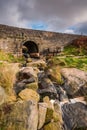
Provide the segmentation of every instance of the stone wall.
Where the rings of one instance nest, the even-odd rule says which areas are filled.
[[[46,48],[50,48],[50,49],[52,48],[61,47],[71,43],[72,41],[72,40],[76,39],[80,37],[87,37],[85,36],[77,35],[69,34],[65,34],[52,32],[42,31],[29,29],[25,29],[21,28],[13,27],[5,25],[0,25],[0,49],[4,50],[4,51],[19,55],[22,53],[22,47],[23,43],[25,43],[27,41],[31,41],[35,42],[38,46],[39,50],[39,52],[41,52]]]

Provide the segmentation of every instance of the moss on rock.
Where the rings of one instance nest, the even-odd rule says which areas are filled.
[[[27,89],[22,90],[19,94],[19,97],[23,100],[27,101],[32,100],[38,102],[40,98],[39,94],[33,90],[31,89],[25,88]]]
[[[46,124],[50,122],[51,122],[51,121],[53,118],[53,109],[49,108],[47,108],[47,110],[45,122]]]
[[[63,80],[60,72],[60,68],[58,67],[51,67],[53,68],[47,70],[49,71],[47,72],[49,77],[52,81],[57,82],[59,84],[63,84]]]
[[[36,91],[38,89],[38,85],[37,82],[33,82],[35,83],[26,84],[26,88],[32,89],[32,90]]]
[[[52,122],[50,123],[46,125],[45,125],[43,130],[62,130],[60,124],[59,126],[58,122]]]

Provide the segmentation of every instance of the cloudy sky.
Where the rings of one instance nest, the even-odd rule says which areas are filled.
[[[0,24],[4,24],[13,26],[29,28],[33,29],[44,30],[60,32],[69,33],[86,34],[87,36],[87,0],[0,0]]]

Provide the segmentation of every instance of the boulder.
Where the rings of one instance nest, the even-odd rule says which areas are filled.
[[[84,104],[79,102],[75,102],[77,103],[70,103],[72,104],[68,103],[64,104],[62,107],[63,116],[64,124],[64,129],[66,130],[70,130],[78,128],[82,128],[82,127],[86,129],[87,127],[87,105]]]
[[[17,78],[20,82],[21,81],[25,79],[29,79],[32,78],[36,80],[37,80],[37,75],[36,71],[34,71],[33,67],[23,67],[19,72]]]
[[[22,90],[18,95],[21,99],[26,101],[31,100],[38,102],[40,98],[38,93],[31,89],[25,88],[27,89]]]
[[[3,130],[37,130],[38,122],[38,110],[37,103],[33,101],[20,101],[22,102],[17,102],[14,104],[3,104],[0,108],[0,128]]]
[[[61,73],[65,80],[65,82],[63,86],[64,89],[66,90],[67,94],[73,97],[76,96],[74,97],[79,96],[87,95],[87,72],[85,72],[81,70],[74,68],[63,68],[62,70],[61,68]]]

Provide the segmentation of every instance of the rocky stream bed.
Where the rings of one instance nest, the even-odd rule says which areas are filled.
[[[60,68],[56,67],[52,68],[46,67],[47,66],[45,62],[46,61],[41,60],[39,61],[38,59],[38,62],[33,62],[29,63],[26,67],[21,67],[18,72],[16,76],[16,79],[13,88],[12,92],[12,96],[10,96],[10,100],[7,101],[7,95],[4,89],[5,88],[0,87],[0,130],[87,130],[87,105],[85,97],[86,94],[87,96],[87,72],[82,71],[75,68]]]

